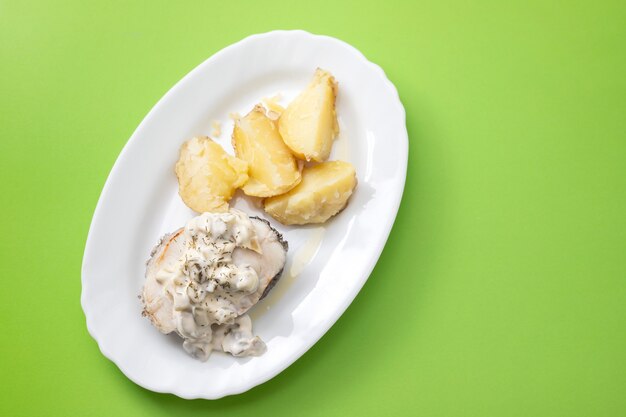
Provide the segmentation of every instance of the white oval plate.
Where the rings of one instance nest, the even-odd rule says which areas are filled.
[[[350,304],[369,276],[384,246],[397,212],[405,182],[408,150],[405,113],[395,88],[380,68],[370,62],[352,46],[333,38],[300,31],[276,31],[249,37],[216,53],[183,78],[156,104],[131,137],[112,169],[95,211],[88,237],[82,267],[82,304],[90,334],[96,339],[103,354],[112,361],[134,382],[153,391],[172,393],[180,397],[214,399],[243,392],[274,377],[307,351],[335,322]],[[222,121],[222,134],[216,138],[229,152],[232,123],[228,117],[230,112],[246,113],[263,97],[282,93],[286,103],[306,86],[317,66],[329,70],[339,82],[337,109],[341,131],[330,159],[346,159],[356,166],[359,184],[346,209],[322,227],[285,227],[270,219],[273,225],[283,233],[290,245],[285,274],[270,294],[251,311],[254,330],[267,343],[267,352],[261,357],[237,359],[215,351],[207,362],[199,362],[185,353],[180,338],[160,334],[142,315],[138,298],[144,279],[144,262],[160,236],[181,226],[194,215],[180,200],[173,168],[181,142],[195,135],[211,135],[213,120]],[[262,217],[264,212],[243,198],[236,198],[235,206]]]

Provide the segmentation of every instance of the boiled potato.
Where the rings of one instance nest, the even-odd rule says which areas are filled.
[[[278,123],[280,134],[287,145],[298,158],[320,162],[327,160],[335,137],[338,133],[338,126],[335,108],[335,100],[337,92],[337,84],[333,76],[328,72],[318,68],[312,80],[305,91],[292,101],[281,115]]]
[[[228,203],[237,188],[243,185],[248,179],[248,163],[227,154],[221,146],[208,137],[195,137],[182,145],[178,162],[176,163],[175,170],[179,184],[179,193],[185,204],[196,212],[223,212],[228,211],[229,207]]]
[[[355,168],[349,163],[341,161],[329,161],[304,169],[302,173],[302,180],[298,185],[285,194],[266,199],[264,203],[265,211],[273,217],[285,225],[317,223],[323,223],[343,209],[357,184]]]
[[[267,110],[266,115],[271,120],[277,120],[284,111],[284,107],[280,105],[279,101],[281,100],[282,96],[281,94],[276,94],[275,96],[263,98],[262,101],[264,106]]]
[[[301,175],[295,158],[281,138],[275,123],[266,116],[265,109],[258,104],[249,114],[242,118],[236,118],[232,138],[232,143],[237,157],[248,162],[249,168],[248,174],[249,178],[242,188],[245,194],[258,197],[268,197],[284,193],[300,183]]]

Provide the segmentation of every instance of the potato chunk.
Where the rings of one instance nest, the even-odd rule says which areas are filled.
[[[302,178],[295,158],[280,136],[275,123],[267,117],[263,106],[257,105],[249,114],[242,118],[236,118],[232,138],[232,143],[237,157],[248,162],[249,166],[249,178],[242,188],[245,194],[258,197],[268,197],[284,193],[298,184]]]
[[[232,197],[236,189],[244,184],[248,179],[248,163],[227,154],[221,146],[208,137],[195,137],[182,145],[178,162],[176,163],[175,170],[179,184],[179,193],[185,204],[196,212],[226,212],[229,207],[228,202]]]
[[[317,223],[323,223],[343,209],[357,184],[355,168],[349,163],[341,161],[328,161],[303,170],[301,182],[294,188],[285,194],[266,199],[264,203],[265,211],[273,217],[285,225]]]
[[[338,133],[338,127],[335,108],[335,100],[337,92],[337,84],[333,76],[328,72],[318,68],[315,73],[313,79],[305,90],[291,102],[279,118],[279,131],[287,145],[298,158],[320,162],[327,160],[329,156],[333,141]]]

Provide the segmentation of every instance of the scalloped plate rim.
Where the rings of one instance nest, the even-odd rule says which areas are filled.
[[[400,204],[405,183],[408,158],[408,134],[406,130],[406,114],[395,87],[386,76],[382,68],[368,60],[362,53],[348,43],[329,36],[312,34],[302,30],[276,30],[269,32],[251,35],[218,51],[193,69],[164,94],[143,119],[122,149],[108,176],[97,203],[87,237],[81,270],[81,306],[85,315],[88,332],[96,342],[102,354],[111,361],[134,383],[152,391],[162,393],[171,393],[185,399],[218,399],[228,395],[239,394],[267,381],[277,375],[292,364],[312,347],[332,326],[347,309],[367,280],[380,256],[391,231]],[[367,273],[349,299],[336,313],[333,319],[326,322],[323,331],[308,340],[304,348],[294,352],[284,361],[282,366],[270,375],[260,375],[251,383],[243,385],[238,389],[224,389],[208,394],[202,391],[190,392],[172,387],[171,389],[163,388],[144,380],[120,366],[116,361],[113,354],[104,347],[93,324],[93,317],[90,317],[87,295],[89,285],[85,270],[92,256],[91,246],[94,226],[100,217],[111,186],[112,179],[121,165],[125,163],[130,149],[134,143],[134,139],[152,119],[160,106],[174,96],[184,83],[196,73],[202,71],[220,56],[258,39],[284,35],[291,36],[303,36],[333,41],[354,53],[358,54],[363,64],[377,72],[385,87],[393,93],[397,102],[396,111],[400,113],[403,123],[404,147],[400,149],[398,161],[404,174],[400,183],[394,185],[400,190],[393,195],[393,215],[387,221],[384,228],[385,232],[376,251],[379,255],[368,260]]]

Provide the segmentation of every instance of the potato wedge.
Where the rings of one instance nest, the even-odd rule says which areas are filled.
[[[237,157],[248,162],[249,168],[248,174],[249,178],[242,188],[245,194],[258,197],[268,197],[285,193],[300,182],[301,176],[296,159],[281,138],[275,123],[266,116],[265,110],[261,105],[257,105],[246,117],[236,119],[232,137],[232,143]]]
[[[185,204],[193,210],[200,213],[205,212],[224,212],[229,210],[228,202],[232,197],[236,189],[244,184],[248,179],[248,163],[227,154],[221,146],[208,137],[195,137],[182,145],[178,162],[176,163],[175,170],[179,184],[179,193]]]
[[[318,68],[306,90],[292,101],[281,115],[278,123],[280,134],[287,145],[297,157],[304,160],[321,162],[328,159],[334,139],[338,133],[338,126],[335,108],[335,100],[337,92],[337,84],[333,76],[328,72]]]
[[[317,223],[323,223],[343,209],[346,205],[357,183],[355,168],[349,163],[341,161],[329,161],[304,169],[302,173],[302,180],[298,185],[285,194],[269,198],[264,201],[265,211],[283,224],[287,225]]]

